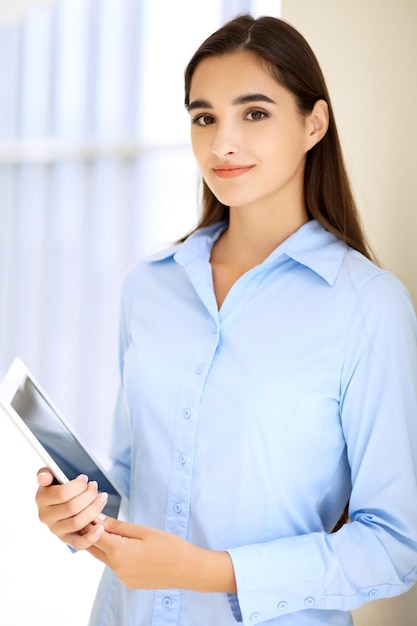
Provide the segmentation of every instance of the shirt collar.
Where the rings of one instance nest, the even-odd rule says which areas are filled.
[[[333,285],[349,246],[343,241],[333,234],[326,230],[315,220],[311,220],[305,224],[285,241],[271,254],[269,258],[274,258],[279,254],[283,253],[297,262],[309,268],[324,279],[329,285]]]
[[[173,258],[179,265],[184,266],[192,262],[198,258],[205,257],[210,258],[211,250],[215,242],[223,231],[227,228],[227,222],[220,222],[211,226],[200,229],[194,232],[182,243],[174,245],[167,249],[162,250],[149,257],[148,261],[153,262],[161,261]]]
[[[334,283],[346,252],[348,248],[347,244],[325,229],[315,220],[310,220],[300,228],[274,250],[262,265],[271,263],[284,254],[298,263],[309,268],[324,279],[330,286]],[[184,242],[154,254],[147,260],[154,262],[166,260],[173,258],[179,265],[185,266],[201,257],[209,259],[212,247],[220,235],[227,227],[225,221],[205,228],[200,229],[191,234]]]

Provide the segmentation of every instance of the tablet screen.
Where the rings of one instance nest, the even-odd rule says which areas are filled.
[[[115,488],[107,478],[101,469],[71,432],[44,396],[40,392],[27,376],[20,385],[10,403],[12,407],[60,468],[69,480],[76,478],[80,474],[86,474],[90,480],[96,480],[100,491],[106,491],[109,495],[108,501],[104,509],[104,513],[112,517],[117,517],[120,505],[121,497]]]

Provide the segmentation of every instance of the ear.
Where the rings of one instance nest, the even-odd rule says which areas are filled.
[[[317,100],[310,114],[306,118],[306,151],[308,151],[318,143],[325,135],[327,131],[329,123],[329,114],[327,102],[321,99],[322,100]]]

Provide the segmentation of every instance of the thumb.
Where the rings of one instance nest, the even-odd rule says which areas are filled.
[[[123,535],[125,534],[123,527],[124,523],[119,520],[108,516],[101,515],[95,522],[103,525],[106,531],[112,534],[116,534]]]
[[[45,487],[51,485],[54,480],[54,477],[52,473],[47,468],[43,468],[38,471],[37,475],[37,479],[39,486],[41,486]]]
[[[143,538],[145,527],[141,525],[130,523],[116,519],[106,516],[104,520],[100,519],[95,520],[99,523],[104,526],[105,530],[109,533],[129,538],[135,538],[139,539]]]

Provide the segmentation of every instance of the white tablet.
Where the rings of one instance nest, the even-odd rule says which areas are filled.
[[[0,406],[2,413],[10,419],[37,453],[42,461],[51,471],[59,483],[65,483],[81,474],[87,475],[90,480],[97,480],[99,491],[104,491],[109,494],[108,501],[103,511],[107,515],[117,518],[122,502],[122,496],[106,472],[88,452],[66,423],[62,416],[45,392],[35,380],[21,359],[15,358],[0,386]]]

